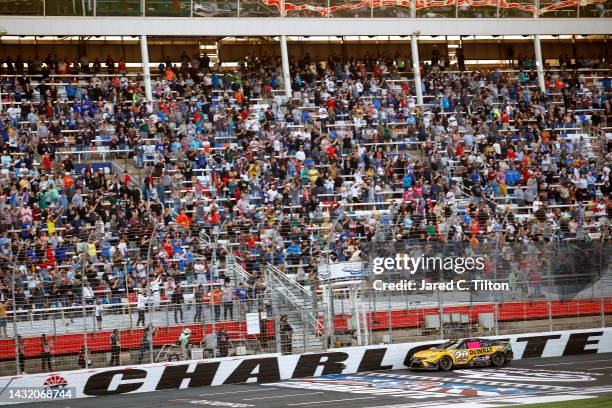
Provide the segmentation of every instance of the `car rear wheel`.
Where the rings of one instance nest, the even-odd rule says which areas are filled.
[[[498,352],[498,353],[493,354],[491,358],[491,362],[492,366],[496,367],[500,367],[504,365],[505,361],[505,356],[501,353]]]
[[[443,371],[448,371],[452,368],[453,364],[452,359],[448,356],[443,356],[439,361],[438,366],[439,364],[439,369]]]

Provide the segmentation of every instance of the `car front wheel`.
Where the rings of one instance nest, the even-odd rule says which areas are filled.
[[[443,371],[448,371],[452,368],[453,364],[452,359],[448,356],[443,356],[439,361],[439,369]]]

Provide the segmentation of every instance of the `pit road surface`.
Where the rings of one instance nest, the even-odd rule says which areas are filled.
[[[90,398],[18,405],[19,407],[80,408],[187,408],[191,406],[241,408],[274,408],[278,407],[301,408],[414,408],[421,407],[434,408],[451,406],[455,408],[488,408],[511,405],[572,400],[577,400],[612,394],[612,353],[602,354],[590,354],[552,358],[517,360],[502,368],[457,369],[449,372],[397,370],[362,373],[351,375],[334,375],[264,384],[247,384],[218,386]]]

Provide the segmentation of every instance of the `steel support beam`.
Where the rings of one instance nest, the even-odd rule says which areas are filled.
[[[287,40],[286,35],[281,35],[280,38],[281,55],[283,76],[283,80],[285,92],[286,97],[289,102],[292,97],[292,92],[290,71],[287,44]]]
[[[412,64],[414,75],[414,86],[417,98],[417,104],[421,106],[423,105],[423,100],[422,83],[420,71],[420,67],[418,47],[418,38],[416,34],[411,35],[412,62]]]
[[[541,48],[540,35],[535,33],[534,38],[534,47],[535,53],[537,74],[539,87],[542,93],[546,92],[544,72],[544,66]]]
[[[141,35],[140,40],[141,55],[144,80],[145,88],[145,93],[147,102],[153,102],[152,91],[151,78],[149,60],[148,52],[147,35]]]

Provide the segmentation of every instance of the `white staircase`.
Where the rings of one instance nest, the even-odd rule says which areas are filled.
[[[287,315],[288,321],[293,328],[292,345],[292,353],[315,352],[320,352],[325,348],[322,341],[324,330],[318,311],[314,308],[313,295],[309,289],[301,285],[274,266],[268,264],[266,267],[266,278],[267,284],[272,290],[272,301],[275,309],[275,313],[282,315]]]

